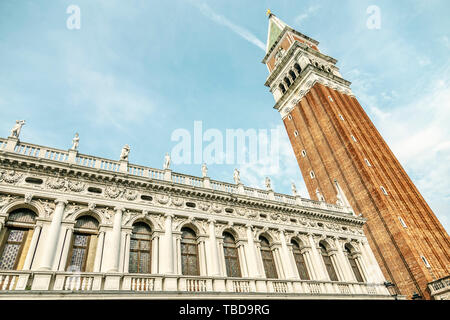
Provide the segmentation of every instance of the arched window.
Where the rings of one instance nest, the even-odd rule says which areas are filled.
[[[272,250],[271,250],[269,242],[265,237],[261,236],[259,240],[260,240],[261,250],[261,254],[263,262],[264,268],[266,274],[266,278],[270,279],[273,278],[278,278],[278,276],[274,260],[274,258]]]
[[[280,82],[279,87],[283,94],[284,92],[285,94],[286,90],[283,84],[281,83]]]
[[[326,248],[323,243],[320,243],[320,249],[323,260],[328,274],[331,281],[338,281],[337,275],[330,256]]]
[[[31,209],[22,208],[13,211],[9,214],[4,233],[2,238],[3,238],[0,254],[0,270],[21,270],[25,261],[27,250],[24,250],[31,241],[36,215]]]
[[[181,252],[182,274],[185,275],[199,275],[198,247],[197,244],[197,237],[194,231],[189,228],[182,228],[181,248]]]
[[[300,76],[301,71],[302,71],[300,66],[297,62],[294,66],[294,67],[297,71]]]
[[[290,80],[286,77],[285,76],[284,81],[288,87],[292,84],[291,83]]]
[[[241,273],[238,252],[235,240],[233,236],[230,233],[226,232],[223,234],[224,238],[223,244],[224,252],[225,262],[227,274],[228,277],[241,277]]]
[[[305,259],[302,253],[301,252],[299,244],[295,241],[294,240],[292,241],[293,249],[294,259],[296,263],[297,269],[299,273],[300,279],[305,280],[310,280],[310,278],[307,267]]]
[[[91,216],[85,215],[77,219],[74,227],[74,231],[72,239],[72,243],[66,268],[67,271],[76,272],[92,272],[95,257],[98,235],[98,226],[99,224],[97,220]]]
[[[352,269],[357,281],[360,282],[364,282],[362,275],[357,264],[356,259],[353,253],[352,254],[352,249],[347,243],[345,246],[345,253]]]
[[[291,70],[290,69],[289,74],[292,78],[294,81],[296,78],[296,76],[294,71]]]
[[[147,224],[142,222],[137,222],[133,226],[130,242],[129,271],[131,273],[151,273],[151,229]]]

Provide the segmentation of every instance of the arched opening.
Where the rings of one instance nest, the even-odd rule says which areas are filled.
[[[289,73],[289,74],[292,78],[294,81],[296,79],[296,75],[294,71],[290,70]]]
[[[294,67],[296,70],[298,74],[299,76],[302,70],[299,64],[297,62],[294,66]]]
[[[264,237],[260,236],[259,240],[260,240],[261,251],[261,255],[266,276],[266,278],[270,279],[273,278],[278,278],[278,274],[277,272],[275,263],[273,253],[270,247],[269,241]]]
[[[36,213],[29,209],[25,208],[21,208],[15,210],[10,213],[6,222],[5,227],[0,234],[0,270],[21,270],[24,264],[28,249],[30,243],[33,235],[35,225]]]
[[[241,277],[241,272],[238,252],[236,243],[235,239],[232,234],[228,232],[224,232],[223,237],[224,235],[223,245],[225,262],[227,274],[228,277]]]
[[[137,222],[133,224],[132,233],[130,239],[129,273],[151,273],[151,242],[152,232],[150,227],[146,223],[142,222]]]
[[[305,280],[310,280],[310,278],[305,258],[301,251],[299,244],[294,240],[291,241],[293,248],[294,260],[295,260],[300,279]]]
[[[346,244],[345,247],[345,253],[349,262],[354,275],[355,275],[356,280],[359,282],[364,282],[361,271],[360,270],[358,266],[354,252],[354,249],[348,244]]]
[[[77,218],[74,228],[74,232],[72,238],[72,242],[67,263],[66,270],[73,272],[92,272],[93,270],[98,237],[98,229],[99,223],[93,216],[85,215]]]
[[[181,240],[181,253],[182,275],[191,275],[195,276],[199,275],[199,267],[198,250],[197,237],[195,232],[189,228],[185,227],[181,229],[182,233]]]
[[[326,247],[322,241],[319,245],[321,254],[326,268],[328,274],[331,281],[338,281],[338,278],[330,255]]]
[[[284,81],[286,84],[288,88],[291,84],[290,80],[288,79],[290,78],[285,77],[284,80]]]
[[[286,90],[283,84],[281,83],[280,82],[279,87],[283,94],[287,91]]]

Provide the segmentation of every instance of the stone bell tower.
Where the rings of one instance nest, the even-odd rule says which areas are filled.
[[[343,79],[336,64],[337,60],[320,52],[318,48],[319,42],[291,28],[269,11],[269,25],[266,54],[262,62],[267,65],[269,72],[265,85],[269,87],[276,102],[274,107],[280,114],[286,129],[311,199],[351,206],[356,215],[362,214],[368,220],[365,226],[366,236],[386,279],[395,284],[396,292],[411,298],[414,294],[430,299],[427,283],[450,275],[450,245],[449,236],[351,91],[349,81]]]

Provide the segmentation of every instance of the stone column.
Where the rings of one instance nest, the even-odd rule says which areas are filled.
[[[158,274],[159,272],[159,268],[158,263],[159,265],[159,237],[160,237],[158,233],[154,233],[152,237],[152,241],[151,246],[152,244],[152,248],[151,255],[152,253],[151,262],[151,273],[154,274]]]
[[[205,239],[202,235],[202,237],[198,237],[200,238],[198,243],[199,261],[200,270],[199,274],[202,276],[206,276],[208,273],[207,267],[208,269],[209,267],[206,263],[206,252]]]
[[[101,271],[101,267],[103,254],[104,241],[105,237],[105,232],[104,230],[100,230],[99,233],[97,245],[96,254],[95,258],[93,271],[95,272],[99,272]]]
[[[129,232],[126,232],[125,238],[124,259],[123,273],[128,273],[129,271],[129,267],[130,247],[130,243],[131,231],[127,231]]]
[[[364,281],[364,282],[369,283],[370,281],[368,277],[368,273],[364,263],[360,254],[357,254],[355,257],[355,261],[359,269],[361,275]]]
[[[72,238],[73,230],[73,226],[70,226],[66,228],[66,233],[64,243],[62,250],[62,255],[60,263],[58,267],[58,271],[64,271],[66,267],[67,261],[69,257],[68,256]]]
[[[165,225],[165,230],[163,238],[161,242],[160,260],[161,262],[161,272],[165,274],[174,274],[174,261],[173,246],[172,223],[173,214],[166,214]]]
[[[55,200],[56,206],[55,210],[53,214],[51,223],[45,244],[45,249],[44,253],[39,270],[51,270],[55,254],[57,243],[59,236],[63,214],[67,201],[60,199]]]
[[[337,253],[337,259],[341,261],[340,266],[341,264],[341,269],[343,272],[345,282],[346,281],[356,281],[356,277],[354,275],[347,257],[343,250],[341,241],[339,239],[335,238],[334,240],[337,247],[338,252]]]
[[[211,254],[211,263],[212,261],[211,270],[211,275],[215,276],[219,276],[220,274],[219,264],[220,262],[218,253],[216,237],[215,232],[215,221],[214,219],[210,219],[208,220],[209,224],[209,238]]]
[[[248,254],[247,256],[248,258],[248,264],[249,276],[252,277],[261,277],[261,273],[260,275],[258,268],[257,261],[256,249],[253,236],[252,226],[250,225],[246,225],[247,229]]]
[[[386,280],[371,249],[367,241],[361,241],[360,245],[363,258],[365,258],[368,263],[367,264],[368,273],[372,279],[376,282],[380,283],[384,283]]]
[[[107,272],[119,272],[119,267],[121,236],[121,229],[123,209],[122,207],[114,207],[115,212],[112,232],[111,239],[108,248],[108,252],[110,257],[109,262],[110,260],[109,267]]]
[[[312,264],[311,251],[311,247],[306,247],[301,251],[304,256],[305,261],[307,266],[309,276],[311,280],[318,280],[319,278],[319,276],[317,275],[315,267],[313,263]]]
[[[30,270],[33,258],[34,255],[36,250],[37,244],[42,227],[41,225],[36,225],[34,229],[33,235],[32,238],[27,254],[22,270]],[[1,232],[1,227],[0,230]]]
[[[284,260],[282,256],[283,256],[282,251],[278,244],[271,248],[273,255],[277,273],[279,279],[287,279],[287,273],[285,269],[286,265],[284,264],[282,264],[282,260]]]
[[[336,250],[332,250],[334,251],[329,252],[330,257],[333,265],[334,267],[339,281],[346,281],[345,275],[344,274],[341,268],[341,264],[339,261],[338,257],[338,253]]]
[[[317,248],[317,246],[313,238],[313,234],[308,234],[308,239],[310,243],[311,247],[311,256],[315,269],[314,268],[317,278],[317,280],[329,280],[328,274],[323,260],[321,254]]]
[[[238,241],[237,246],[238,250],[238,254],[241,268],[242,277],[249,277],[248,264],[247,258],[245,252],[245,247],[242,241]],[[226,267],[224,270],[224,275],[226,275]],[[222,250],[223,252],[223,247]]]
[[[295,274],[295,270],[292,267],[292,261],[291,257],[293,257],[293,254],[289,252],[289,250],[287,246],[284,230],[279,230],[281,245],[283,255],[281,261],[285,263],[284,264],[285,275],[287,279],[294,279],[296,278]]]

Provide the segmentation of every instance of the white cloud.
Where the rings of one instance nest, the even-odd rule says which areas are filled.
[[[256,36],[246,29],[240,26],[235,24],[222,15],[218,14],[211,9],[206,3],[194,0],[189,0],[189,2],[198,8],[202,14],[216,23],[224,26],[228,28],[249,42],[255,45],[264,51],[267,50],[263,42],[259,40]]]
[[[428,88],[424,88],[421,98],[410,103],[391,110],[388,117],[384,112],[371,109],[376,125],[407,172],[419,190],[446,228],[449,229],[450,205],[450,155],[450,85],[449,66],[442,73],[436,76],[434,81],[431,81]]]
[[[296,25],[300,25],[302,21],[306,20],[309,17],[318,11],[321,7],[320,5],[310,5],[306,10],[306,11],[298,15],[294,20],[296,24]]]

